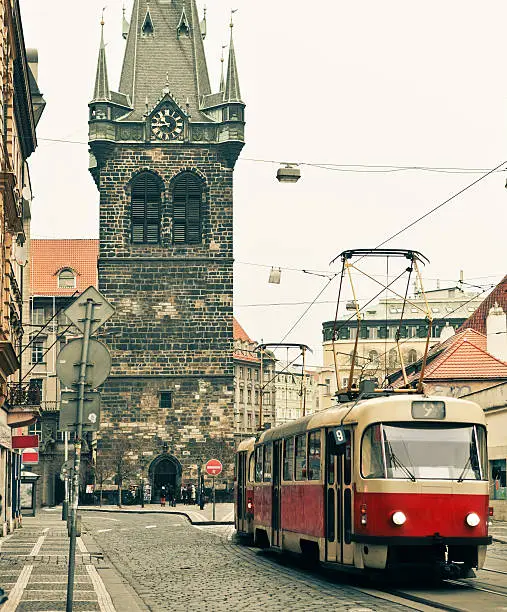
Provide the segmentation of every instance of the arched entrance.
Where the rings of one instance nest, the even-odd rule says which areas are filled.
[[[159,501],[163,485],[166,491],[166,496],[170,490],[177,497],[181,486],[181,481],[182,467],[180,463],[174,456],[168,454],[164,454],[157,457],[151,464],[149,468],[149,479],[151,484],[152,494],[152,501]]]

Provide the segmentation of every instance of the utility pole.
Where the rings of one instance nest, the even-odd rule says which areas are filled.
[[[76,433],[76,438],[74,444],[75,453],[74,458],[73,483],[72,482],[73,494],[70,518],[70,533],[69,556],[68,577],[66,611],[72,612],[73,602],[75,564],[75,557],[77,533],[78,507],[81,453],[83,428],[83,418],[88,355],[88,350],[90,335],[90,326],[93,315],[94,304],[93,299],[89,298],[86,303],[85,325],[83,338],[79,378],[78,385],[78,407]]]
[[[78,511],[81,457],[83,438],[83,431],[98,431],[100,422],[100,395],[95,391],[90,391],[101,385],[108,376],[111,365],[110,354],[106,346],[91,337],[92,333],[113,315],[114,309],[94,287],[90,287],[73,302],[64,312],[68,318],[83,334],[82,338],[68,343],[58,354],[56,367],[57,375],[64,387],[77,389],[77,393],[65,391],[61,392],[59,423],[60,431],[75,431],[73,467],[71,471],[70,494],[70,514],[68,518],[69,538],[69,555],[66,612],[72,612],[73,604],[75,569],[76,539],[80,534]]]

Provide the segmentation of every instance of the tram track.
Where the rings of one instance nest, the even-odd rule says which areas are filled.
[[[230,542],[228,544],[234,548],[237,555],[243,558],[247,557],[252,565],[271,565],[276,572],[292,576],[294,571],[299,571],[307,577],[311,576],[312,586],[318,590],[322,589],[330,593],[344,587],[361,594],[373,597],[385,603],[389,602],[396,606],[402,606],[422,612],[429,612],[433,610],[443,610],[447,612],[469,612],[507,609],[507,588],[484,581],[485,576],[479,579],[459,580],[445,580],[427,593],[424,587],[406,588],[391,588],[379,585],[371,587],[357,584],[351,576],[341,572],[334,572],[320,568],[306,569],[292,557],[262,551],[254,547],[247,547]],[[506,571],[486,568],[482,570],[492,577],[506,575]],[[477,598],[470,599],[471,592],[476,592]]]

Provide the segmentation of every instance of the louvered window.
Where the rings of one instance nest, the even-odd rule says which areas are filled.
[[[149,173],[143,173],[136,178],[132,186],[131,201],[131,221],[132,243],[139,244],[155,244],[159,242],[160,238],[160,218],[161,190],[156,177]]]
[[[173,192],[173,242],[193,244],[200,243],[202,231],[201,226],[201,216],[202,188],[199,179],[190,172],[185,172],[178,177],[175,181]]]

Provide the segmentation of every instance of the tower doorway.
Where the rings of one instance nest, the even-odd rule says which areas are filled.
[[[173,455],[163,454],[156,458],[149,467],[149,475],[152,491],[152,501],[159,502],[162,491],[163,486],[166,498],[171,494],[177,497],[181,486],[181,474],[182,470],[180,462]]]

